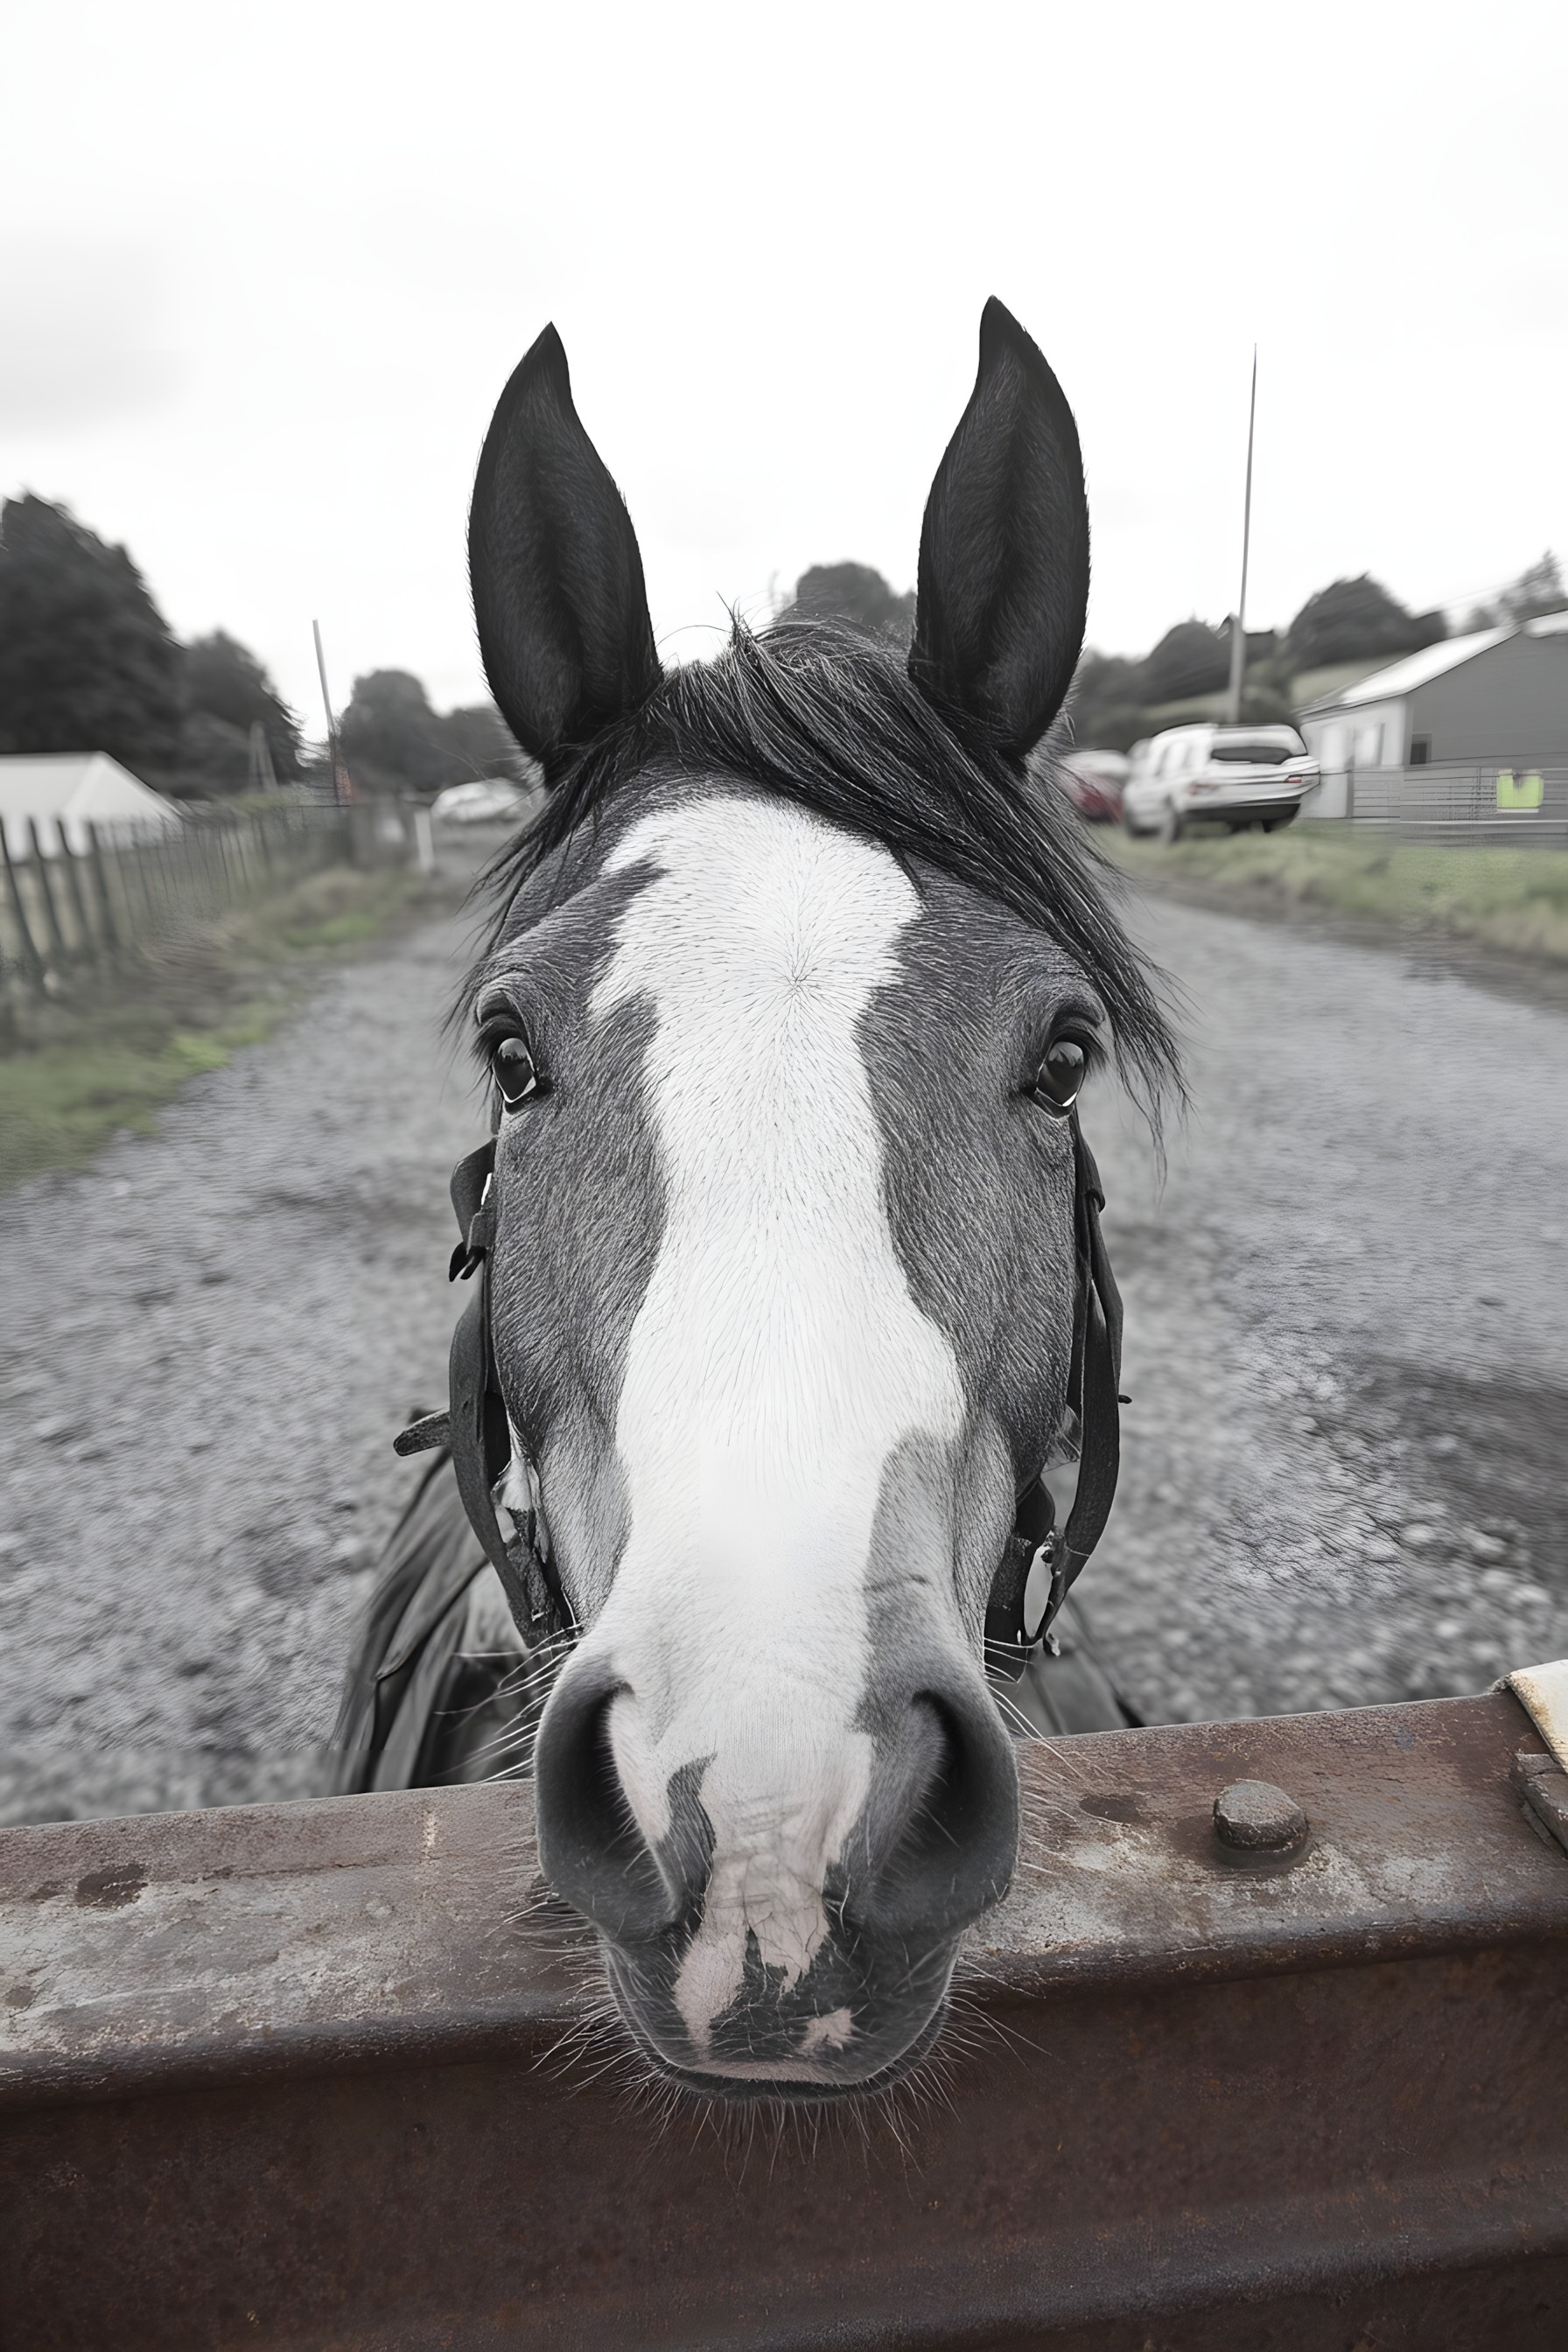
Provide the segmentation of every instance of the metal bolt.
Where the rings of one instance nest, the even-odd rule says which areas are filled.
[[[1236,1850],[1257,1853],[1282,1852],[1299,1843],[1307,1832],[1308,1822],[1302,1811],[1286,1791],[1272,1784],[1256,1780],[1245,1780],[1226,1787],[1215,1801],[1213,1811],[1215,1832],[1222,1843]]]

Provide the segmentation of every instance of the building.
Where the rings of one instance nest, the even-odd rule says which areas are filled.
[[[1498,809],[1508,808],[1507,792],[1526,789],[1500,781],[1568,770],[1568,610],[1440,642],[1373,672],[1303,709],[1300,727],[1322,772],[1322,783],[1303,814],[1321,817],[1396,814],[1397,783],[1422,768],[1466,769],[1491,775]]]
[[[114,759],[102,752],[0,755],[0,816],[6,849],[15,860],[32,856],[31,825],[35,825],[43,856],[58,856],[62,824],[69,848],[79,851],[88,847],[88,824],[94,824],[122,838],[128,830],[143,834],[179,828],[183,820],[174,803],[150,789]]]

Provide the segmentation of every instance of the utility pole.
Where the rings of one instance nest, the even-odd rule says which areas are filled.
[[[333,783],[334,801],[341,804],[352,797],[352,788],[342,761],[335,719],[328,686],[321,636],[318,621],[312,620],[312,627],[319,676],[326,718],[329,754]]]
[[[1240,590],[1237,609],[1232,617],[1227,718],[1231,726],[1239,723],[1246,656],[1246,635],[1245,624],[1248,570],[1258,361],[1257,347],[1255,343],[1252,366],[1244,512],[1244,528]]]

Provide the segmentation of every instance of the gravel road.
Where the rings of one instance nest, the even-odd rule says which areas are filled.
[[[1568,1019],[1479,990],[1436,966],[1240,919],[1151,901],[1138,920],[1190,998],[1194,1110],[1158,1189],[1146,1137],[1110,1099],[1089,1116],[1112,1199],[1107,1227],[1129,1307],[1123,1488],[1110,1531],[1081,1591],[1129,1694],[1151,1719],[1215,1717],[1476,1689],[1505,1667],[1568,1651]],[[445,919],[331,976],[287,1031],[188,1089],[153,1139],[119,1141],[89,1175],[47,1178],[0,1202],[6,1308],[0,1326],[0,1822],[311,1793],[345,1652],[378,1549],[418,1472],[391,1456],[389,1436],[410,1410],[440,1401],[451,1315],[446,1175],[480,1125],[437,1031],[468,929]]]
[[[1143,1134],[1127,1115],[1092,1118],[1111,1202],[1106,1227],[1127,1303],[1123,1485],[1106,1539],[1080,1591],[1128,1692],[1151,1719],[1206,1719],[1455,1694],[1482,1687],[1506,1668],[1568,1654],[1568,1016],[1547,991],[1540,1005],[1470,985],[1427,949],[1407,955],[1314,938],[1295,928],[1146,900],[1140,928],[1188,998],[1194,1109],[1159,1190]]]
[[[8,1437],[0,1491],[0,1821],[59,1817],[315,1793],[351,1626],[374,1577],[372,1563],[419,1471],[392,1455],[390,1438],[410,1412],[442,1402],[453,1306],[444,1266],[453,1233],[445,1189],[452,1162],[483,1135],[482,1118],[438,1031],[470,930],[450,917],[405,934],[381,955],[337,970],[281,1034],[188,1087],[151,1139],[121,1139],[89,1174],[43,1178],[0,1202],[6,1310],[0,1327],[0,1408]]]

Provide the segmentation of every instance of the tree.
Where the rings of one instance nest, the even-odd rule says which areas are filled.
[[[1079,747],[1125,752],[1152,731],[1155,724],[1144,705],[1116,703],[1087,706],[1073,710],[1073,742]]]
[[[1288,635],[1289,652],[1299,671],[1384,656],[1389,658],[1439,642],[1448,634],[1442,612],[1413,615],[1368,574],[1336,581],[1310,598],[1292,621]]]
[[[1515,624],[1568,607],[1568,589],[1564,588],[1558,559],[1549,549],[1536,563],[1526,568],[1510,585],[1503,590],[1492,606],[1479,606],[1470,615],[1466,627],[1475,631],[1510,623]]]
[[[269,677],[253,654],[226,633],[219,629],[184,648],[183,673],[188,710],[187,739],[197,714],[237,732],[247,745],[247,773],[250,727],[258,724],[266,736],[275,771],[280,780],[291,780],[300,774],[300,726],[294,715],[281,700]]]
[[[1218,691],[1228,683],[1229,649],[1227,635],[1194,618],[1175,625],[1160,640],[1142,665],[1144,700],[1155,704],[1184,699]]]
[[[781,618],[800,620],[837,619],[869,635],[888,638],[906,647],[912,634],[915,601],[913,592],[896,595],[882,575],[872,567],[847,562],[810,567],[797,582],[793,601]]]
[[[1072,705],[1075,710],[1085,705],[1129,704],[1142,702],[1144,698],[1143,665],[1121,656],[1104,655],[1087,647],[1079,658],[1072,690]]]
[[[1228,683],[1229,634],[1191,620],[1172,629],[1143,662],[1085,650],[1076,674],[1069,704],[1073,738],[1079,746],[1126,751],[1139,740],[1172,722],[1153,706],[1219,692]],[[1247,670],[1241,702],[1241,719],[1247,724],[1289,722],[1293,711],[1278,674],[1279,641],[1276,631],[1248,631],[1247,638]]]
[[[1499,599],[1503,614],[1514,624],[1563,609],[1568,604],[1558,559],[1549,549],[1536,563],[1527,568]]]
[[[1074,740],[1080,746],[1121,751],[1150,730],[1143,708],[1143,666],[1123,657],[1101,655],[1090,647],[1081,655],[1068,703]]]
[[[440,722],[418,677],[400,670],[382,670],[358,677],[339,726],[342,751],[355,783],[373,792],[422,791],[450,781],[451,757],[440,733]]]
[[[499,777],[516,782],[525,781],[533,772],[533,763],[528,760],[492,703],[487,702],[456,708],[437,720],[439,737],[449,753],[450,782],[468,778]]]
[[[159,778],[160,787],[176,799],[203,801],[244,793],[252,787],[254,780],[249,734],[200,710],[188,714],[182,728],[177,759]]]
[[[59,506],[26,494],[0,509],[0,750],[16,752],[105,751],[135,771],[163,772],[178,755],[183,708],[180,651],[127,551],[107,544]]]
[[[343,752],[356,786],[374,792],[427,792],[449,783],[485,775],[524,781],[532,768],[490,702],[461,707],[443,716],[433,709],[423,683],[410,673],[387,669],[355,678],[353,696],[339,726]]]

